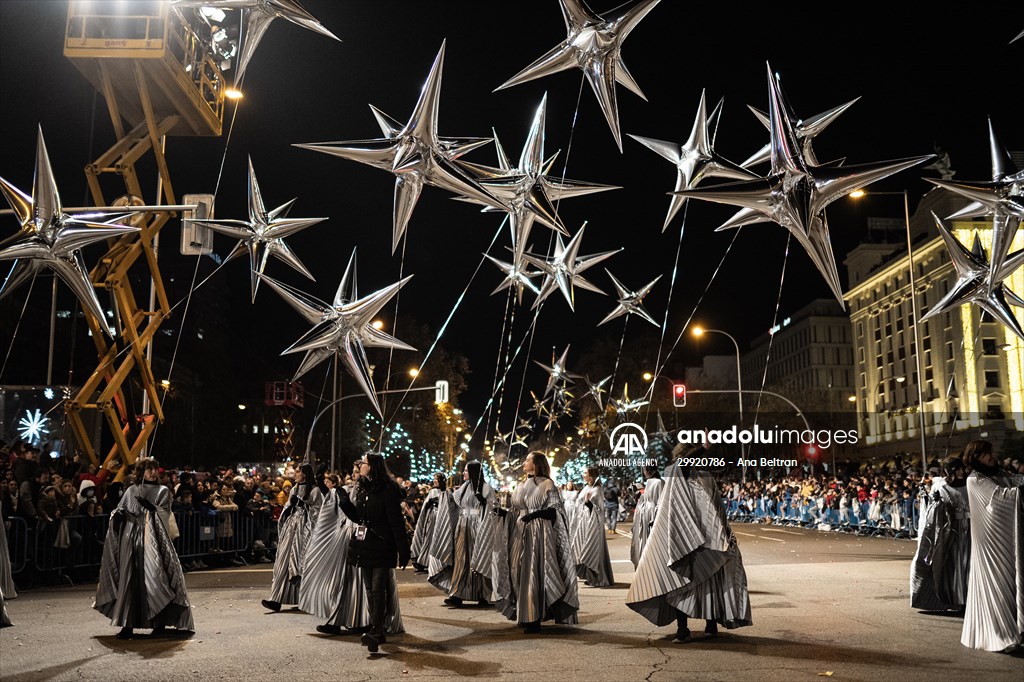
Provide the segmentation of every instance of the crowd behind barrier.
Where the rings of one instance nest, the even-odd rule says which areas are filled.
[[[0,445],[0,517],[5,526],[12,571],[18,584],[89,582],[97,577],[109,518],[130,478],[118,480],[119,462],[109,462],[106,467],[86,466],[76,457],[39,461],[40,450],[22,443],[12,446]],[[834,475],[814,474],[803,470],[762,472],[749,471],[747,480],[740,480],[737,472],[718,472],[726,514],[732,521],[783,525],[893,537],[914,537],[938,464],[925,474],[894,459],[881,462],[860,464]],[[208,472],[160,470],[160,483],[173,490],[173,514],[178,534],[173,542],[186,571],[210,567],[272,562],[276,545],[277,519],[287,500],[295,472],[290,465],[282,471],[235,471],[227,466]],[[645,481],[605,479],[604,490],[609,511],[619,506],[618,522],[628,521]],[[405,494],[403,505],[410,537],[430,485],[397,479]],[[344,485],[358,474],[322,474],[326,485]],[[1024,460],[1005,458],[1002,465],[1024,474]]]

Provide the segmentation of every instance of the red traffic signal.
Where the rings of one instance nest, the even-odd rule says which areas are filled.
[[[820,451],[817,445],[812,443],[806,446],[806,453],[809,458],[813,460],[817,460]]]
[[[673,384],[673,403],[675,407],[686,407],[686,386],[683,384]]]

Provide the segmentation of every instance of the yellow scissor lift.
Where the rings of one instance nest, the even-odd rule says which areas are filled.
[[[202,32],[203,26],[160,1],[70,0],[63,52],[105,98],[117,141],[84,170],[95,205],[108,206],[100,181],[112,175],[121,177],[124,191],[135,203],[145,197],[134,166],[151,152],[157,168],[157,196],[152,205],[174,205],[176,200],[164,153],[165,135],[221,136],[226,82]],[[155,209],[133,217],[141,231],[110,242],[108,251],[90,274],[94,286],[109,290],[116,303],[117,337],[112,344],[97,321],[86,315],[99,356],[97,368],[66,406],[68,421],[79,443],[94,464],[100,461],[89,437],[81,414],[88,409],[102,411],[115,443],[102,462],[117,458],[125,465],[134,463],[163,417],[160,394],[145,350],[170,310],[159,268],[156,247],[158,233],[174,213]],[[129,270],[141,259],[151,278],[152,305],[140,306],[130,285]],[[147,396],[152,412],[133,419],[134,409],[126,403],[123,387],[135,371]]]

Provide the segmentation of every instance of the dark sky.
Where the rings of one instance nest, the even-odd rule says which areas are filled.
[[[559,214],[572,231],[589,221],[581,255],[623,247],[624,251],[587,272],[592,282],[614,294],[604,267],[632,289],[664,274],[644,304],[654,318],[663,319],[679,238],[680,219],[661,232],[676,169],[625,135],[629,133],[682,143],[688,136],[702,88],[711,105],[725,97],[716,150],[739,163],[767,142],[767,132],[746,107],[767,108],[766,62],[778,73],[795,116],[808,117],[860,96],[859,102],[814,141],[818,159],[861,163],[928,154],[939,144],[949,153],[958,180],[990,180],[987,116],[1009,149],[1024,149],[1017,78],[1024,42],[1008,43],[1024,26],[1024,14],[966,5],[918,13],[895,3],[741,4],[660,2],[625,42],[623,58],[649,101],[617,88],[625,152],[620,154],[589,88],[576,69],[501,91],[492,90],[566,37],[556,0],[518,2],[308,1],[306,7],[343,41],[335,42],[278,19],[268,29],[245,76],[244,94],[230,138],[169,138],[167,152],[176,192],[213,192],[225,156],[216,214],[223,219],[245,217],[246,157],[250,154],[268,207],[298,197],[292,216],[327,216],[331,219],[287,240],[318,281],[313,283],[273,260],[266,273],[323,299],[330,299],[352,248],[358,246],[360,291],[366,293],[396,281],[400,272],[416,275],[399,297],[398,337],[406,315],[439,330],[472,276],[501,220],[427,186],[409,225],[404,256],[390,254],[393,176],[383,171],[293,147],[297,143],[378,137],[368,103],[405,122],[442,41],[447,40],[438,129],[443,136],[489,136],[494,127],[512,160],[517,159],[534,111],[545,91],[549,98],[546,153],[561,150],[553,172],[582,180],[623,186],[621,190],[563,201]],[[42,125],[65,204],[76,205],[86,197],[82,166],[113,142],[107,111],[85,79],[61,53],[67,3],[56,0],[1,0],[0,5],[0,108],[5,136],[0,175],[27,191],[31,187],[36,126]],[[712,282],[733,235],[713,230],[733,213],[729,208],[694,201],[689,208],[664,348],[669,349],[688,317],[734,334],[744,346],[773,324],[784,259],[785,231],[771,223],[744,228]],[[481,267],[440,343],[471,358],[473,373],[464,408],[478,414],[493,382],[507,299],[489,295],[502,274],[487,262]],[[557,292],[543,305],[529,359],[547,362],[570,343],[569,370],[586,372],[573,361],[598,339],[620,342],[624,318],[596,326],[614,306],[614,298],[577,290],[575,315]],[[234,284],[228,304],[256,316],[257,337],[238,340],[266,353],[266,372],[292,373],[298,356],[279,359],[276,354],[308,327],[268,289],[249,303],[247,265],[240,260],[224,267]],[[844,255],[862,238],[867,215],[900,217],[899,199],[879,196],[869,207],[838,204],[828,212],[841,276]],[[796,245],[789,254],[781,294],[780,318],[830,291]],[[876,185],[887,191],[909,189],[915,199],[931,186],[921,179],[936,172],[912,169]],[[698,364],[698,348],[687,334],[672,355],[671,365]],[[516,345],[524,338],[532,296],[528,294],[511,334]],[[177,263],[178,224],[170,225],[161,257]],[[531,362],[525,387],[543,391],[545,374]],[[703,341],[702,352],[732,353],[727,339]],[[467,154],[466,160],[495,164],[493,146]],[[49,297],[37,289],[29,310],[45,315]],[[532,240],[535,250],[545,249],[550,232],[536,226]],[[647,324],[634,316],[626,328],[626,342]],[[216,236],[214,249],[223,256],[232,246],[228,237]],[[503,231],[493,253],[504,258],[507,234]],[[613,2],[592,1],[594,11],[610,11]],[[13,223],[5,218],[0,235],[10,234]],[[512,375],[522,376],[521,356]]]

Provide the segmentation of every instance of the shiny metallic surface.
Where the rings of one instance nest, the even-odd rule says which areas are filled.
[[[616,308],[603,318],[597,325],[601,325],[620,316],[632,314],[644,319],[656,327],[661,328],[660,324],[652,318],[642,305],[643,300],[660,278],[661,274],[653,280],[636,291],[632,291],[627,288],[606,269],[608,275],[616,289],[618,301]]]

